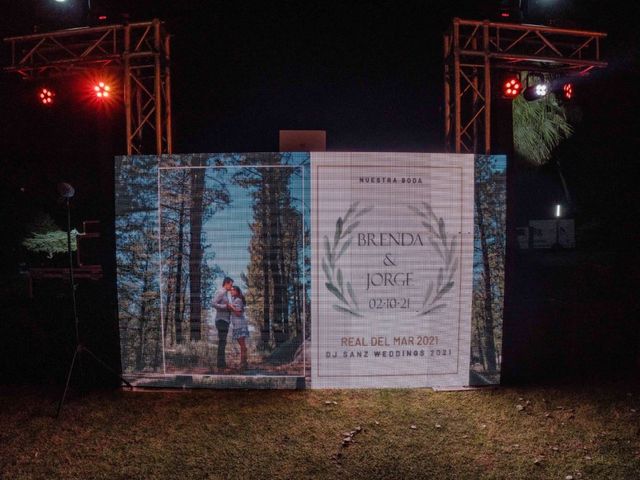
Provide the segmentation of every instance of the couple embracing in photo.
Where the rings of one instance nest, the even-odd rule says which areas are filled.
[[[240,288],[233,285],[233,280],[229,277],[225,277],[222,284],[222,288],[217,291],[213,300],[213,306],[216,310],[215,323],[218,335],[217,368],[222,369],[227,368],[226,363],[226,348],[227,338],[230,326],[233,328],[232,335],[233,340],[237,341],[240,347],[241,363],[241,369],[245,370],[248,366],[247,355],[247,338],[249,335],[248,322],[244,314],[246,303],[242,292]]]

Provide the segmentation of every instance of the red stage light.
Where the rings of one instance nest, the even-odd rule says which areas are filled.
[[[563,96],[566,100],[570,100],[573,96],[573,87],[571,83],[568,83],[563,85]]]
[[[506,79],[503,84],[503,96],[506,98],[512,99],[516,97],[521,93],[522,89],[522,85],[518,77],[514,76]]]
[[[55,92],[47,88],[42,88],[39,92],[39,100],[43,105],[50,106],[53,102],[53,97],[55,96]]]
[[[104,82],[100,81],[97,85],[94,85],[94,89],[95,93],[98,98],[103,99],[107,97],[109,97],[109,93],[111,89],[109,85]]]

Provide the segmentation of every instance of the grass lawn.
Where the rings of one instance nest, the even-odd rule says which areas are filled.
[[[82,397],[73,397],[66,403],[60,419],[52,419],[59,391],[32,387],[3,387],[0,403],[0,479],[20,478],[110,479],[161,478],[199,479],[210,478],[296,479],[301,478],[438,478],[576,479],[640,479],[640,385],[615,383],[604,386],[592,385],[487,389],[461,392],[436,392],[426,389],[405,390],[277,391],[94,392]],[[345,435],[353,432],[350,442],[343,446]]]

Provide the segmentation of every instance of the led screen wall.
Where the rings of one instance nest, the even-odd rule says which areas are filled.
[[[116,164],[116,214],[119,310],[123,374],[139,386],[238,387],[319,387],[453,386],[499,381],[504,249],[504,159],[494,157],[475,158],[475,191],[474,195],[474,157],[462,155],[354,153],[253,153],[118,157]]]

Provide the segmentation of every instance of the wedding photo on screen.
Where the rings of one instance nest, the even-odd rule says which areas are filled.
[[[227,376],[229,385],[251,376],[305,376],[305,340],[309,331],[309,195],[308,180],[309,154],[253,154],[186,155],[165,157],[122,157],[117,167],[117,247],[119,308],[123,370],[130,379],[144,385],[173,384],[187,374],[195,384],[205,384],[215,376],[220,387],[220,376]]]

